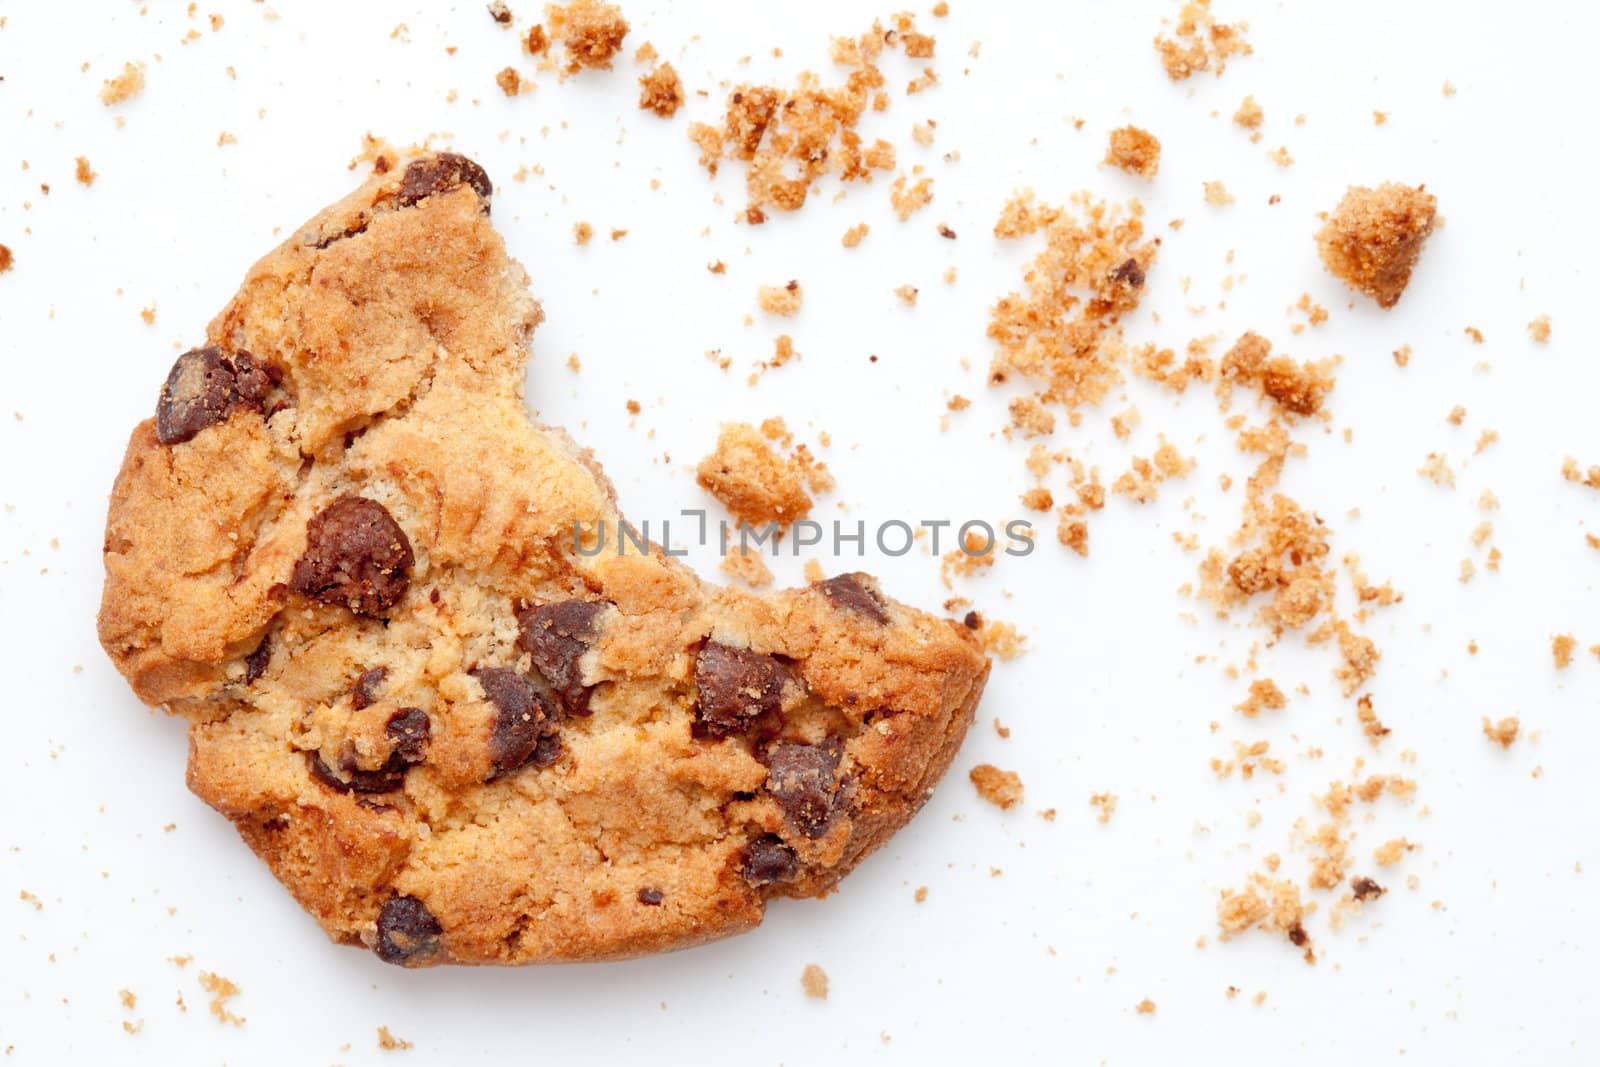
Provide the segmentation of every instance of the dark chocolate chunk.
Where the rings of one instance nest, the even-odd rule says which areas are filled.
[[[741,853],[742,873],[747,883],[753,887],[758,887],[792,881],[800,874],[800,864],[797,854],[776,835],[766,834],[750,842]]]
[[[1135,258],[1129,258],[1112,271],[1110,277],[1112,281],[1133,288],[1142,288],[1145,282],[1145,273],[1143,269]]]
[[[830,739],[822,744],[782,743],[771,746],[766,752],[765,761],[768,767],[767,789],[794,825],[807,837],[816,838],[825,833],[845,796],[837,775],[842,750],[837,740]]]
[[[252,684],[264,674],[271,660],[271,645],[270,636],[264,635],[258,647],[246,657],[244,680],[246,684]]]
[[[364,794],[385,793],[397,790],[403,785],[406,766],[404,761],[393,755],[377,770],[363,770],[342,760],[337,774],[316,752],[308,752],[310,775],[322,784],[339,792]]]
[[[1309,936],[1301,923],[1297,922],[1287,931],[1287,936],[1291,943],[1298,947],[1302,947],[1306,945],[1309,940]]]
[[[788,670],[776,657],[709,641],[698,654],[694,671],[698,696],[696,711],[699,723],[714,738],[740,730],[758,717],[779,711]]]
[[[881,599],[863,580],[865,576],[859,573],[845,573],[815,584],[817,588],[837,607],[856,613],[880,625],[888,623],[889,619]]]
[[[216,345],[186,351],[175,362],[159,396],[156,415],[156,433],[161,443],[171,445],[188,441],[205,428],[223,421],[237,408],[244,407],[260,412],[273,382],[273,373],[246,351],[229,358]]]
[[[591,689],[583,684],[580,661],[598,635],[598,618],[608,605],[603,602],[571,600],[540,605],[521,612],[518,617],[520,628],[518,646],[530,654],[533,665],[545,678],[561,699],[568,715],[587,715]]]
[[[386,737],[392,742],[394,755],[408,765],[421,762],[431,733],[431,723],[428,715],[419,708],[410,707],[397,710],[388,719],[385,726]]]
[[[400,206],[408,207],[429,196],[450,191],[464,184],[471,186],[481,199],[487,213],[493,185],[482,167],[467,157],[452,153],[441,153],[434,156],[414,161],[408,165],[403,175],[397,199]]]
[[[559,739],[554,736],[559,712],[552,697],[536,682],[510,668],[488,667],[471,671],[483,689],[486,698],[497,710],[489,744],[494,776],[499,777],[532,762],[537,766],[547,766],[560,756]]]
[[[1387,892],[1386,888],[1381,886],[1369,877],[1359,877],[1352,880],[1352,888],[1355,899],[1365,902],[1382,896]]]
[[[307,547],[291,573],[290,586],[295,591],[319,602],[346,606],[357,615],[379,616],[399,602],[406,591],[414,558],[408,538],[384,506],[363,496],[343,495],[310,519],[307,529]]]
[[[363,710],[377,700],[380,690],[388,672],[386,667],[380,666],[365,671],[358,677],[350,692],[350,702],[354,710]]]
[[[651,906],[660,906],[663,900],[663,894],[659,889],[646,887],[639,890],[637,896],[638,902],[644,905]]]
[[[438,952],[442,926],[425,905],[414,896],[400,895],[391,898],[382,905],[377,922],[377,938],[374,951],[383,962],[405,966],[425,963]]]

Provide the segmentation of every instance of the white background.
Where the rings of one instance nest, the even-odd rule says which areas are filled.
[[[0,2],[0,237],[17,259],[0,281],[0,707],[0,1042],[9,1063],[731,1063],[1249,1060],[1592,1063],[1600,835],[1598,661],[1552,669],[1551,633],[1598,643],[1600,494],[1560,481],[1562,456],[1600,464],[1594,282],[1594,4],[1368,3],[1297,5],[1217,0],[1223,18],[1247,18],[1257,54],[1179,86],[1168,83],[1149,44],[1169,3],[956,1],[937,33],[941,87],[907,99],[903,56],[887,61],[896,102],[867,123],[937,179],[933,205],[900,225],[881,179],[836,201],[830,180],[797,215],[746,228],[736,167],[709,183],[684,132],[689,119],[715,121],[725,82],[829,69],[827,36],[862,32],[877,11],[852,3],[627,3],[631,48],[650,39],[700,96],[670,123],[636,110],[635,64],[563,82],[538,74],[478,4],[214,0],[191,21],[177,2]],[[431,136],[483,161],[497,184],[493,215],[546,306],[527,380],[530,406],[595,448],[635,519],[708,504],[690,475],[724,419],[780,416],[822,451],[841,487],[818,512],[876,519],[1019,517],[1025,445],[1001,438],[1006,396],[984,388],[986,308],[1017,284],[1034,244],[995,242],[989,228],[1011,189],[1143,198],[1164,244],[1131,336],[1171,345],[1255,327],[1297,357],[1343,356],[1329,427],[1304,430],[1284,488],[1329,521],[1336,545],[1406,594],[1368,627],[1385,654],[1371,692],[1392,737],[1374,754],[1329,676],[1333,653],[1291,639],[1259,650],[1261,669],[1293,693],[1287,710],[1249,723],[1232,710],[1259,630],[1179,596],[1199,562],[1171,534],[1221,545],[1238,521],[1239,492],[1219,493],[1218,475],[1249,470],[1204,389],[1180,402],[1138,384],[1056,438],[1115,476],[1164,433],[1200,466],[1143,508],[1115,498],[1095,521],[1087,561],[1052,542],[959,589],[1028,635],[1029,654],[996,668],[976,728],[926,811],[826,901],[776,904],[759,932],[705,949],[617,965],[403,972],[328,942],[220,819],[183,789],[183,726],[139,707],[94,640],[104,501],[130,427],[151,411],[161,378],[262,252],[361,177],[345,169],[367,130],[403,145]],[[1419,779],[1418,799],[1357,812],[1354,873],[1375,873],[1392,891],[1338,934],[1314,917],[1317,966],[1266,933],[1217,943],[1215,898],[1276,851],[1299,876],[1290,828],[1358,758]],[[1398,309],[1384,314],[1321,272],[1310,235],[1349,182],[1426,181],[1447,217]],[[1108,129],[1131,120],[1163,139],[1161,174],[1151,187],[1098,166]],[[865,561],[900,598],[934,609],[948,595],[927,555]],[[1216,781],[1207,761],[1259,736],[1288,763],[1283,777]],[[1020,772],[1028,797],[1005,814],[978,799],[965,772],[985,760]],[[758,284],[803,282],[801,316],[746,325]],[[1497,493],[1498,575],[1468,541],[1483,488]],[[236,980],[242,1030],[208,1016],[200,969]],[[110,110],[96,91],[128,59],[147,64],[148,89]],[[744,376],[787,329],[804,358],[748,387]],[[1331,322],[1295,337],[1286,308],[1304,291],[1332,311]],[[1525,736],[1506,752],[1484,740],[1479,718],[1520,715]],[[1371,849],[1402,833],[1422,846],[1398,869],[1375,872]],[[1246,92],[1268,113],[1261,145],[1227,121]],[[1104,420],[1131,402],[1144,417],[1131,443],[1115,440]],[[832,977],[827,1002],[805,999],[798,978],[809,961]],[[491,79],[510,63],[539,87],[507,101]],[[1434,450],[1457,470],[1453,492],[1415,473]],[[1222,210],[1203,203],[1201,182],[1218,178],[1239,200]],[[1534,346],[1523,326],[1541,312],[1554,317],[1553,342]],[[416,1043],[403,1055],[376,1050],[377,1025]],[[958,391],[976,402],[940,433],[945,398]],[[1096,823],[1089,793],[1120,795],[1110,824]],[[843,251],[839,234],[857,220],[873,226],[859,250]],[[933,148],[912,144],[912,122],[938,120]],[[71,179],[78,154],[100,174],[89,190]],[[538,15],[531,0],[511,0],[521,30]],[[891,293],[904,282],[922,287],[915,310]],[[1264,155],[1282,143],[1297,162],[1284,171]],[[579,219],[598,231],[587,249],[570,239]],[[1473,457],[1482,428],[1502,440]]]

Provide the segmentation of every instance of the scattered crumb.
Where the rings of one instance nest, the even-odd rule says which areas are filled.
[[[1397,183],[1383,183],[1375,189],[1362,186],[1351,186],[1316,238],[1325,268],[1348,285],[1374,298],[1383,309],[1393,307],[1406,287],[1427,238],[1435,228],[1436,200],[1422,185],[1414,189]]]
[[[1235,199],[1222,182],[1218,181],[1207,181],[1203,183],[1204,197],[1208,204],[1219,207],[1234,203]]]
[[[787,445],[789,436],[779,420],[770,420],[761,431],[746,423],[729,423],[722,428],[715,450],[699,463],[696,480],[739,520],[757,527],[774,522],[781,530],[809,514],[814,502],[810,493],[832,489],[832,480],[822,465],[815,462],[805,445],[797,445],[790,456],[784,457],[769,442],[769,438]]]
[[[1552,652],[1555,668],[1559,670],[1570,666],[1576,646],[1576,639],[1571,634],[1563,634],[1552,637]]]
[[[931,202],[933,180],[925,176],[908,185],[908,177],[903,174],[896,177],[892,183],[890,196],[891,204],[901,222],[907,221],[911,215],[920,210]]]
[[[119,999],[123,1007],[128,1010],[132,1010],[136,1007],[138,999],[136,995],[130,990],[125,988],[118,992]]]
[[[4,273],[12,269],[14,261],[14,256],[10,248],[0,243],[0,273]]]
[[[412,1048],[414,1043],[393,1035],[387,1026],[380,1026],[377,1030],[377,1042],[380,1049],[386,1051],[404,1051]]]
[[[1023,796],[1023,787],[1020,777],[1014,772],[1002,770],[990,764],[979,764],[968,773],[981,798],[1003,809],[1009,809],[1021,801]]]
[[[495,81],[505,96],[514,97],[521,91],[521,79],[517,70],[508,65],[496,74]]]
[[[923,903],[928,899],[929,890],[927,886],[919,886],[914,893],[914,899],[918,904]]]
[[[1120,169],[1129,174],[1148,180],[1154,179],[1158,171],[1160,158],[1160,141],[1147,131],[1131,125],[1113,130],[1110,135],[1108,147],[1104,162]]]
[[[1431,452],[1416,473],[1428,479],[1436,485],[1448,488],[1454,488],[1456,483],[1454,473],[1445,456],[1440,453]]]
[[[1542,344],[1548,343],[1551,335],[1551,319],[1549,315],[1541,315],[1527,324],[1527,331],[1530,337],[1534,342]]]
[[[567,59],[564,73],[570,75],[585,69],[611,69],[611,60],[621,49],[623,40],[629,31],[629,25],[616,6],[596,0],[572,0],[565,6],[550,5],[546,12],[550,38],[562,42]]]
[[[1303,949],[1307,963],[1316,961],[1310,939],[1302,923],[1310,909],[1302,902],[1299,887],[1289,880],[1276,880],[1259,873],[1253,873],[1243,888],[1223,890],[1217,908],[1221,940],[1226,941],[1252,928],[1281,933],[1295,946]]]
[[[1502,747],[1508,749],[1517,739],[1520,728],[1519,719],[1515,716],[1509,716],[1501,719],[1497,722],[1493,722],[1487,717],[1482,718],[1482,730],[1485,736]]]
[[[865,223],[859,223],[846,230],[842,238],[843,247],[852,249],[858,246],[867,235],[870,229],[869,225]]]
[[[664,63],[647,73],[639,77],[641,88],[639,106],[642,110],[648,110],[663,118],[672,118],[685,100],[682,82],[674,67],[669,63]]]
[[[1118,799],[1115,794],[1108,792],[1092,794],[1089,799],[1089,805],[1097,809],[1097,821],[1102,824],[1108,823],[1118,804]]]
[[[1170,79],[1175,82],[1184,80],[1196,73],[1212,70],[1219,76],[1224,72],[1228,59],[1234,56],[1251,54],[1252,48],[1244,38],[1247,27],[1245,23],[1227,24],[1216,23],[1210,11],[1210,0],[1189,0],[1181,9],[1171,37],[1155,36],[1154,46]]]
[[[811,999],[826,1000],[828,995],[829,987],[829,980],[825,971],[818,964],[810,963],[804,967],[801,978],[801,984],[806,996]]]
[[[587,245],[592,238],[594,232],[593,227],[588,221],[580,221],[574,225],[573,230],[575,243],[579,245]]]
[[[919,291],[916,287],[908,284],[897,287],[894,291],[896,295],[902,303],[909,307],[913,307],[916,305]]]
[[[106,106],[113,106],[124,102],[139,94],[145,87],[144,65],[126,62],[121,73],[110,79],[105,80],[99,94],[102,103]]]
[[[206,992],[211,994],[210,1012],[221,1022],[243,1027],[245,1019],[234,1014],[227,1006],[228,1001],[240,993],[240,988],[231,980],[211,972],[201,971],[199,977],[200,985]]]
[[[92,186],[98,174],[91,168],[89,160],[83,156],[77,156],[75,163],[75,177],[78,182],[86,187]]]
[[[1245,701],[1234,707],[1247,717],[1254,718],[1263,710],[1281,710],[1287,706],[1287,699],[1275,682],[1270,679],[1258,679],[1251,682],[1248,695]]]
[[[795,315],[801,308],[803,297],[802,289],[798,281],[791,280],[781,287],[762,285],[758,291],[758,303],[762,311],[769,314],[787,317]]]
[[[1148,998],[1145,998],[1136,1005],[1135,1009],[1138,1014],[1145,1015],[1152,1015],[1156,1013],[1156,1006],[1154,1002]]]
[[[1244,129],[1255,130],[1259,129],[1264,120],[1264,111],[1252,96],[1247,95],[1243,100],[1231,119],[1233,123]]]

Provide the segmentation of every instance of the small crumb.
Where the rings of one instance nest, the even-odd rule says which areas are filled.
[[[1092,794],[1089,799],[1089,805],[1097,809],[1097,821],[1102,824],[1107,824],[1117,807],[1118,799],[1115,793],[1106,792]]]
[[[380,1049],[386,1051],[404,1051],[413,1048],[413,1042],[394,1036],[387,1026],[380,1026],[377,1030],[377,1042]]]
[[[1112,130],[1104,162],[1135,176],[1148,180],[1154,179],[1158,171],[1160,156],[1160,141],[1147,131],[1131,125]]]
[[[664,63],[639,78],[641,87],[639,107],[663,118],[671,118],[678,110],[684,101],[684,89],[679,75],[670,63]]]
[[[1517,739],[1520,728],[1519,719],[1515,716],[1509,716],[1501,719],[1496,723],[1484,716],[1482,720],[1482,730],[1485,736],[1492,741],[1497,743],[1504,749],[1508,749]]]
[[[1552,637],[1552,652],[1555,668],[1559,670],[1568,668],[1572,661],[1577,642],[1571,634],[1563,634]]]
[[[14,256],[10,248],[0,243],[0,273],[4,273],[12,269],[14,261]]]
[[[231,980],[211,972],[201,971],[199,978],[200,986],[213,996],[210,1003],[210,1013],[223,1023],[230,1023],[237,1027],[243,1027],[245,1019],[233,1013],[227,1006],[227,1002],[241,992],[240,988]]]
[[[1208,204],[1219,207],[1234,203],[1235,199],[1226,188],[1223,182],[1219,181],[1207,181],[1203,183],[1204,197]]]
[[[105,80],[99,93],[100,99],[105,106],[112,106],[125,102],[140,93],[145,88],[145,77],[143,64],[130,63],[124,63],[122,72],[113,78]]]
[[[828,996],[829,982],[826,972],[818,965],[814,963],[808,963],[804,968],[801,978],[801,984],[806,996],[811,999],[826,1000]]]
[[[514,97],[521,91],[521,79],[517,70],[510,66],[506,66],[496,75],[495,80],[505,96]]]
[[[803,292],[799,281],[791,280],[782,287],[762,285],[758,291],[758,306],[767,314],[789,317],[795,315],[802,308]]]
[[[918,294],[919,290],[914,286],[908,284],[897,287],[894,291],[896,295],[902,303],[909,307],[916,306]]]
[[[618,7],[596,0],[573,0],[565,6],[550,5],[546,11],[550,37],[562,42],[567,60],[565,73],[571,75],[586,69],[611,69],[612,59],[620,50],[630,27]]]
[[[916,903],[923,903],[928,899],[929,890],[927,886],[919,886],[914,893],[914,899]]]
[[[594,232],[592,225],[585,221],[581,221],[575,224],[573,228],[575,243],[579,245],[584,245],[588,244],[592,237]]]
[[[89,160],[83,156],[77,156],[75,163],[75,177],[78,182],[86,187],[91,187],[98,175],[91,167]]]
[[[1243,100],[1231,119],[1234,124],[1244,129],[1255,130],[1259,129],[1264,120],[1264,111],[1252,96],[1247,95]]]
[[[495,22],[502,25],[509,25],[514,17],[504,0],[492,0],[487,6],[488,13]]]
[[[1020,777],[1014,772],[1002,770],[990,764],[979,764],[968,773],[981,798],[1003,809],[1008,809],[1020,802],[1023,796],[1023,787]]]
[[[1156,1004],[1148,998],[1145,998],[1136,1005],[1136,1013],[1143,1015],[1154,1015],[1156,1012]]]
[[[1540,344],[1548,343],[1551,335],[1551,319],[1549,315],[1541,315],[1527,324],[1527,332],[1533,341]]]
[[[737,544],[732,546],[720,565],[722,571],[754,588],[762,588],[771,585],[774,580],[774,575],[762,559],[759,550],[747,545]]]
[[[1210,11],[1210,0],[1190,0],[1181,8],[1171,37],[1158,35],[1154,39],[1154,46],[1169,78],[1175,82],[1185,80],[1194,74],[1210,70],[1219,76],[1224,72],[1229,58],[1252,54],[1253,49],[1243,36],[1247,28],[1244,23],[1226,24],[1216,22]]]
[[[1443,95],[1447,98],[1455,96],[1457,91],[1455,86],[1452,81],[1446,80],[1442,85],[1441,90]]]
[[[870,229],[869,225],[865,223],[859,223],[847,229],[842,238],[843,247],[852,249],[857,247],[867,235]]]

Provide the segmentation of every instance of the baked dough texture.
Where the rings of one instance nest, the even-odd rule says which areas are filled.
[[[135,428],[110,500],[99,638],[140,699],[189,721],[189,788],[225,816],[332,938],[408,966],[614,959],[688,946],[754,928],[771,897],[820,897],[915,813],[947,767],[972,718],[990,665],[968,629],[890,601],[867,575],[846,574],[802,588],[761,595],[704,583],[675,560],[622,542],[615,493],[596,463],[561,431],[531,422],[520,395],[528,342],[542,312],[490,222],[491,182],[472,160],[434,153],[388,170],[314,218],[253,268],[200,347],[180,357],[158,397],[156,417]]]

